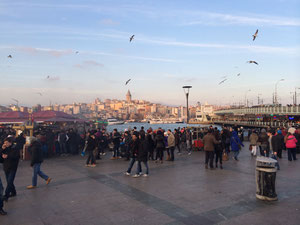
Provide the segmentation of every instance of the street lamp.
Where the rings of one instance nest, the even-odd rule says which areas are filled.
[[[182,87],[186,96],[187,110],[187,125],[189,122],[189,114],[188,103],[189,91],[191,87],[192,89],[192,86],[184,86]]]
[[[250,89],[246,91],[245,94],[245,106],[248,107],[247,94],[247,93],[251,91],[251,89]]]
[[[295,87],[294,101],[294,104],[297,105],[297,89],[300,89],[299,87]]]
[[[281,79],[277,81],[275,85],[275,90],[274,103],[276,105],[278,105],[278,97],[277,90],[277,86],[279,82],[284,81],[284,79]]]

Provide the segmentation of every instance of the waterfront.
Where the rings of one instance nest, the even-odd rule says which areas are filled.
[[[129,128],[134,129],[132,128],[137,127],[137,130],[140,130],[142,126],[143,126],[145,130],[149,129],[150,127],[154,130],[161,128],[165,130],[169,129],[173,130],[180,127],[180,128],[187,127],[187,124],[185,123],[164,124],[159,124],[141,123],[125,123],[127,124],[115,125],[109,125],[107,126],[107,130],[108,132],[112,132],[114,128],[118,129],[118,131],[124,131],[124,130]],[[198,124],[188,124],[188,127],[207,127],[211,125],[209,124],[204,124],[206,125]],[[221,126],[217,125],[212,125],[215,127],[221,128]]]

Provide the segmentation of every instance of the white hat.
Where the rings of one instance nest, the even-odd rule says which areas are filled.
[[[288,129],[288,132],[292,134],[294,134],[296,130],[294,127],[292,127]]]

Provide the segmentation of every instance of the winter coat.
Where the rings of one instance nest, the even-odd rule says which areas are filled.
[[[283,149],[284,145],[284,138],[282,134],[277,134],[271,137],[273,138],[271,140],[273,152],[278,152],[278,151]]]
[[[178,132],[175,132],[174,136],[175,138],[175,145],[178,145],[180,141],[180,137]]]
[[[252,145],[256,146],[259,138],[257,134],[255,133],[251,133],[250,138],[249,136],[250,145]]]
[[[148,145],[147,140],[140,140],[138,144],[137,159],[138,161],[143,162],[147,162],[148,160]]]
[[[133,158],[137,158],[139,149],[139,141],[138,139],[136,140],[131,140],[130,144],[129,142],[130,157]]]
[[[266,132],[262,132],[259,136],[258,142],[260,142],[260,145],[264,147],[268,147],[269,145],[269,137]]]
[[[43,155],[42,146],[40,142],[40,141],[37,140],[33,142],[29,148],[30,148],[29,150],[31,153],[31,166],[32,166],[37,163],[42,163],[43,161]]]
[[[86,150],[87,152],[92,151],[97,147],[97,144],[96,139],[89,136],[87,140],[87,145]]]
[[[173,134],[174,133],[170,133],[168,136],[167,143],[168,141],[168,148],[173,147],[175,147],[175,138]]]
[[[6,172],[18,170],[17,169],[20,157],[20,152],[16,145],[13,145],[9,147],[4,149],[1,148],[0,153],[0,157],[1,155],[2,160],[1,160],[3,164],[3,170]],[[2,154],[5,154],[9,156],[6,159],[2,158]]]
[[[289,135],[286,139],[286,148],[292,149],[290,148],[296,148],[297,139],[296,139],[294,135]]]
[[[164,148],[165,146],[164,141],[164,137],[162,133],[160,132],[158,132],[155,138],[155,144],[156,148]]]
[[[115,135],[114,133],[112,138],[114,139],[112,140],[114,145],[117,146],[121,145],[120,144],[120,140],[121,136],[119,132],[116,132]]]
[[[220,143],[220,142],[216,140],[215,136],[211,133],[209,133],[205,135],[203,139],[204,149],[204,151],[214,151],[215,149],[215,145]]]
[[[240,149],[240,147],[238,146],[243,146],[244,148],[244,146],[241,141],[236,132],[237,131],[233,131],[232,134],[230,141],[231,149],[233,151],[239,151]]]

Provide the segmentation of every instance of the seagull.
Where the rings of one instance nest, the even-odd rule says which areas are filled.
[[[132,80],[130,79],[126,81],[125,85],[126,85]]]
[[[38,92],[35,94],[40,94],[38,95],[42,96],[42,93]]]
[[[79,52],[80,51],[76,51],[75,54],[78,54]]]
[[[242,74],[238,73],[237,76],[240,76]]]
[[[257,65],[259,64],[255,61],[249,60],[251,61],[247,61],[247,63],[251,63],[249,64],[253,63]]]
[[[135,35],[132,35],[130,38],[130,42],[132,42],[132,40],[133,40]]]
[[[12,58],[12,55],[9,55],[6,57],[11,58]]]
[[[253,42],[256,38],[258,33],[258,28],[253,36],[252,34],[253,38]]]
[[[219,83],[219,85],[225,82],[227,79],[225,79],[223,80]]]
[[[47,78],[48,79],[51,77],[48,75]]]
[[[227,76],[222,76],[221,79],[223,79],[227,78]]]

